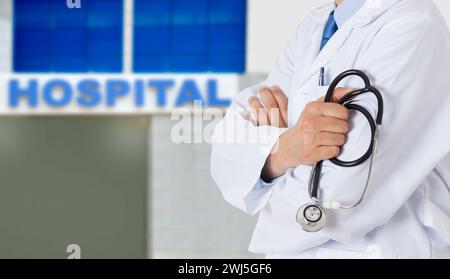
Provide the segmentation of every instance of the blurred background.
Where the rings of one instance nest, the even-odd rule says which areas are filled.
[[[85,0],[78,1],[54,0],[0,0],[0,89],[1,107],[0,116],[0,258],[68,258],[76,252],[83,258],[257,258],[262,256],[248,253],[247,248],[256,218],[245,215],[224,202],[209,173],[210,147],[207,143],[189,144],[175,144],[171,138],[171,129],[175,123],[170,114],[175,105],[139,110],[129,106],[124,112],[112,108],[108,110],[67,110],[63,108],[27,108],[17,111],[7,106],[8,81],[18,76],[23,80],[39,79],[122,78],[132,81],[134,77],[202,81],[207,77],[219,80],[218,93],[226,101],[242,89],[263,80],[298,25],[309,10],[328,1],[304,0]],[[450,21],[450,3],[445,0],[435,0],[445,17]],[[67,249],[70,244],[76,244],[76,250]],[[75,4],[69,9],[68,2]]]

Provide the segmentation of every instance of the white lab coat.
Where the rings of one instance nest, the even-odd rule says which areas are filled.
[[[245,90],[236,97],[226,116],[215,128],[211,165],[212,176],[228,202],[250,214],[259,213],[259,219],[253,234],[249,250],[256,253],[265,253],[270,258],[450,258],[450,46],[447,28],[439,12],[431,0],[381,0],[370,1],[338,30],[322,51],[318,54],[324,25],[334,5],[330,3],[311,12],[299,27],[295,36],[282,54],[265,82]],[[340,73],[351,68],[363,70],[382,93],[385,102],[384,117],[379,147],[375,158],[372,184],[362,204],[355,209],[347,210],[329,211],[329,222],[323,230],[315,233],[304,232],[296,222],[296,213],[299,207],[309,201],[307,186],[311,166],[298,166],[268,185],[262,184],[259,177],[266,158],[279,137],[286,129],[265,126],[257,127],[243,118],[240,112],[248,107],[248,97],[257,94],[261,85],[280,85],[289,99],[288,126],[293,127],[306,104],[325,94],[326,88],[317,86],[320,67],[326,67],[328,84]],[[322,199],[351,203],[358,199],[364,186],[369,162],[357,167],[343,168],[326,161],[323,168],[320,194]],[[367,149],[370,132],[368,122],[356,112],[351,119],[351,128],[342,156],[343,160],[358,157]],[[376,103],[370,93],[358,101],[375,115]],[[357,87],[363,84],[355,77],[341,85],[348,87]],[[265,133],[264,141],[251,141],[251,135]]]

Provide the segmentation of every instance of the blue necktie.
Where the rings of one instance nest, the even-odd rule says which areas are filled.
[[[335,33],[338,29],[337,23],[336,22],[334,18],[334,10],[330,15],[326,24],[324,30],[320,47],[320,50],[324,49],[323,48]]]

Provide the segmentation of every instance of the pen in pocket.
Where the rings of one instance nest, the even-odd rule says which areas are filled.
[[[319,86],[325,86],[325,68],[323,67],[320,68],[319,81]]]

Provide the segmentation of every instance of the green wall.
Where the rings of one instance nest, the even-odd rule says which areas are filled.
[[[144,258],[146,254],[146,196],[147,174],[148,118],[140,117],[20,117],[16,118],[0,118],[0,258],[67,258],[66,247],[73,243],[80,245],[82,258]]]

